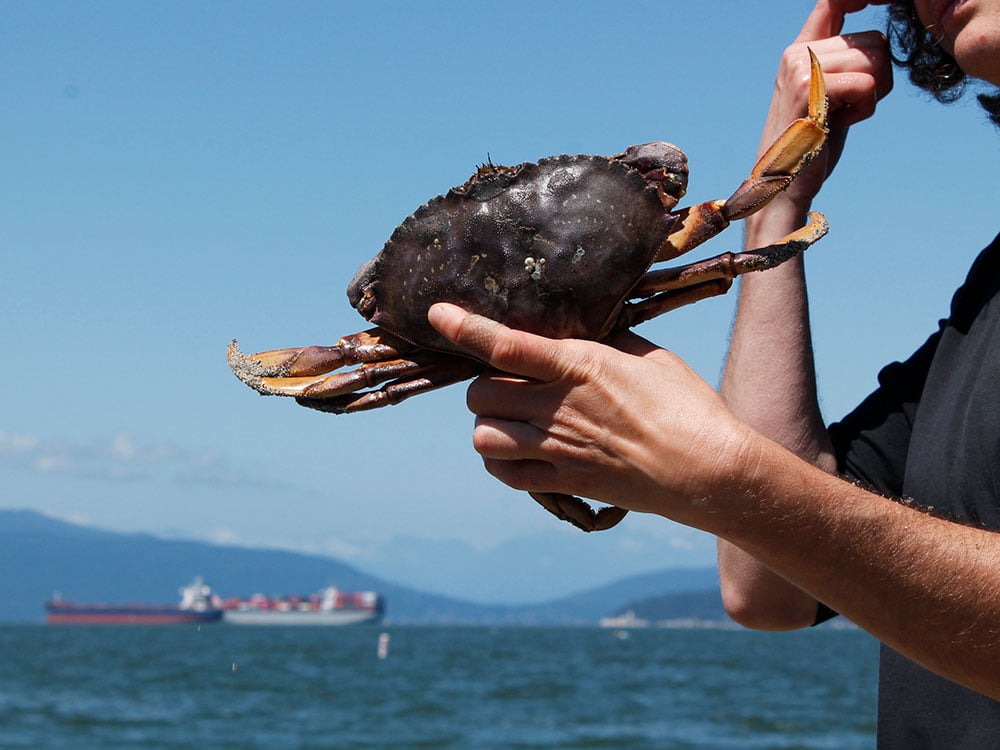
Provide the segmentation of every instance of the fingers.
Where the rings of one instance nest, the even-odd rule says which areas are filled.
[[[806,46],[817,55],[825,75],[831,110],[846,108],[852,110],[837,125],[850,125],[873,114],[875,102],[892,90],[892,67],[888,42],[883,34],[876,30],[842,35],[845,16],[871,5],[885,5],[889,0],[819,0],[805,22],[794,44],[786,51],[779,77],[807,80],[809,68]]]
[[[884,96],[892,87],[892,74],[891,57],[888,42],[883,34],[877,31],[865,31],[794,44],[785,51],[779,74],[779,84],[784,79],[801,81],[804,90],[810,78],[810,63],[808,50],[812,50],[818,58],[824,74],[832,106],[841,99],[840,92],[853,83],[849,78],[839,82],[837,77],[861,75],[874,78],[880,96]]]
[[[477,417],[473,434],[473,448],[484,458],[509,461],[515,460],[540,459],[542,455],[542,444],[545,439],[545,434],[533,425],[523,421]]]
[[[447,303],[437,303],[430,308],[427,319],[441,334],[473,356],[502,371],[545,381],[555,380],[563,372],[556,358],[558,342],[528,333],[511,329],[502,324],[479,315],[470,313],[455,305]]]
[[[531,460],[497,460],[484,458],[484,467],[492,476],[514,489],[535,492],[570,492],[559,479],[556,468],[552,465],[543,461]]]
[[[835,163],[848,128],[873,116],[879,101],[893,89],[893,76],[890,50],[887,40],[881,33],[873,31],[843,36],[815,44],[824,48],[821,58],[821,65],[830,72],[825,75],[830,106],[831,156],[830,169]]]
[[[776,80],[776,90],[768,126],[771,131],[785,126],[790,120],[803,115],[807,109],[810,75],[809,49],[816,54],[824,74],[830,111],[831,139],[837,140],[837,132],[873,115],[878,101],[892,90],[893,80],[891,57],[888,43],[884,35],[875,30],[793,44],[784,53]],[[773,137],[773,133],[766,133],[767,138]]]
[[[571,468],[577,464],[564,456],[550,462],[542,452],[538,457],[530,456],[533,452],[530,446],[533,436],[506,442],[506,427],[502,428],[494,435],[480,429],[484,426],[478,423],[475,434],[477,450],[481,453],[484,467],[492,476],[514,489],[533,492],[546,492],[570,494],[579,493],[583,488],[594,489],[593,482],[579,480],[579,474]],[[488,443],[493,436],[499,438],[494,444]]]
[[[843,28],[845,16],[850,13],[859,11],[870,5],[887,5],[891,0],[819,0],[804,24],[796,42],[806,42],[822,39],[839,35]]]
[[[878,100],[885,96],[891,88],[891,78],[888,84],[880,83],[876,77],[859,74],[849,74],[853,79],[839,86],[838,94],[839,106],[832,116],[837,128],[844,130],[857,123],[872,117],[876,110]]]
[[[466,397],[467,409],[478,417],[534,422],[539,414],[551,413],[558,405],[546,396],[545,382],[537,381],[519,381],[500,375],[483,375],[473,381],[468,387]]]
[[[481,455],[485,469],[493,476],[514,489],[529,491],[560,492],[565,490],[560,480],[558,467],[546,459],[543,444],[547,438],[545,433],[526,423],[482,418],[477,418],[473,438],[474,449]]]
[[[796,41],[801,42],[806,42],[818,40],[838,35],[842,29],[846,12],[841,3],[830,0],[819,0],[804,24]]]

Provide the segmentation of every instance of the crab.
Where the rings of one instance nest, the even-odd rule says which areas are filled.
[[[822,72],[812,53],[808,114],[792,123],[757,161],[748,177],[729,198],[676,209],[687,188],[687,156],[675,146],[661,142],[633,146],[614,156],[555,156],[511,167],[486,163],[465,183],[423,205],[395,230],[379,254],[360,268],[347,288],[350,303],[376,327],[341,338],[336,345],[278,349],[244,356],[234,340],[228,350],[229,365],[239,379],[262,394],[294,397],[303,406],[331,413],[349,413],[381,407],[476,376],[487,368],[441,336],[426,320],[432,303],[447,300],[511,326],[553,338],[571,337],[598,340],[686,304],[726,292],[737,275],[774,267],[799,254],[828,231],[825,217],[813,212],[807,225],[767,247],[717,256],[678,267],[649,270],[653,264],[683,255],[735,222],[756,212],[783,190],[821,149],[826,139],[827,102]],[[611,529],[627,512],[613,505],[595,509],[576,496],[535,492],[529,494],[552,513],[586,531]]]

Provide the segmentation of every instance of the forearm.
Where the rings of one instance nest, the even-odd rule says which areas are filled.
[[[745,627],[760,630],[774,631],[793,630],[807,627],[815,623],[818,611],[817,600],[768,568],[758,560],[729,541],[719,538],[717,544],[718,565],[722,598],[727,614],[736,622]]]
[[[995,698],[1000,698],[1000,548],[996,533],[944,521],[902,504],[878,496],[809,465],[772,444],[760,440],[753,462],[757,465],[749,482],[713,497],[699,524],[744,549],[789,581],[836,609],[880,640],[933,671]]]
[[[771,271],[748,275],[742,278],[737,313],[720,391],[729,408],[743,421],[808,461],[831,471],[836,467],[817,401],[816,383],[803,262],[800,256]],[[747,222],[746,247],[761,246],[805,223],[808,206],[799,207],[791,201],[778,199],[762,213]]]
[[[799,257],[772,271],[742,277],[739,305],[721,389],[725,402],[739,418],[811,463],[833,472],[836,465],[818,406],[803,262]],[[770,144],[776,132],[802,113],[807,99],[805,75],[806,46],[821,59],[829,96],[830,130],[825,152],[797,177],[790,188],[762,211],[746,221],[746,247],[764,246],[805,223],[810,203],[838,159],[850,126],[872,115],[877,101],[893,88],[890,58],[885,38],[875,32],[840,37],[845,16],[870,4],[864,0],[819,0],[795,42],[784,52],[776,79],[774,94],[765,124],[762,144]],[[719,540],[719,567],[726,608],[737,620],[753,627],[779,628],[800,627],[813,621],[817,602],[728,541]]]
[[[818,405],[804,270],[801,256],[771,271],[742,277],[738,308],[720,392],[728,406],[741,420],[811,463],[833,471],[835,463]],[[724,604],[731,617],[744,626],[768,630],[806,627],[816,621],[817,603],[813,597],[794,586],[734,545],[720,538],[718,546],[718,562]],[[745,247],[761,247],[804,223],[808,205],[798,206],[783,196],[747,222]]]
[[[738,312],[722,386],[723,397],[738,417],[807,460],[832,471],[834,464],[817,401],[807,302],[802,258],[795,259],[772,271],[742,277]],[[764,246],[805,223],[810,204],[839,158],[850,126],[873,115],[877,100],[892,89],[891,58],[885,38],[875,31],[841,36],[845,15],[875,3],[870,0],[819,0],[795,42],[784,52],[775,81],[774,93],[763,130],[762,149],[772,142],[774,135],[804,111],[808,97],[808,56],[815,55],[822,65],[829,102],[829,134],[825,148],[780,196],[746,222],[746,247]]]

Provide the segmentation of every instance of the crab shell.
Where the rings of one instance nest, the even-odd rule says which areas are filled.
[[[406,340],[426,348],[463,354],[427,323],[427,311],[434,302],[447,301],[519,329],[554,338],[601,339],[616,327],[622,306],[635,284],[648,270],[678,218],[668,211],[684,193],[688,173],[684,154],[671,145],[660,144],[671,149],[674,162],[668,196],[638,170],[615,158],[585,155],[552,157],[514,167],[484,167],[466,183],[430,201],[405,220],[394,232],[379,254],[360,268],[348,287],[349,301],[370,322]]]

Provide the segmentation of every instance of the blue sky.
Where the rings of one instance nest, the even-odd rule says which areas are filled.
[[[343,295],[355,268],[378,250],[396,224],[428,198],[464,181],[483,160],[512,164],[554,153],[612,153],[648,140],[675,141],[691,159],[690,202],[725,197],[748,174],[781,50],[795,35],[812,4],[790,0],[753,3],[539,3],[502,3],[4,2],[0,34],[0,141],[4,178],[0,192],[0,347],[7,372],[0,401],[0,507],[32,509],[108,528],[331,553],[376,572],[405,577],[407,554],[461,561],[534,539],[551,552],[539,595],[675,564],[711,564],[711,540],[660,519],[634,516],[601,538],[567,528],[486,474],[471,447],[471,421],[460,385],[378,412],[338,418],[301,409],[288,400],[259,398],[236,381],[225,366],[225,345],[236,336],[245,350],[330,342],[366,326]],[[808,264],[822,402],[829,418],[841,414],[871,389],[878,366],[911,351],[932,331],[972,258],[996,233],[998,138],[972,101],[945,108],[927,101],[900,78],[875,119],[856,128],[837,172],[816,204],[831,220],[831,234],[811,250]],[[639,332],[684,356],[708,381],[717,382],[735,299],[707,301],[643,326]],[[460,595],[475,589],[432,570],[409,582]],[[702,249],[705,255],[737,247],[742,232],[736,226]],[[493,569],[512,589],[532,593],[513,563]],[[884,26],[879,8],[850,19],[850,30]]]

